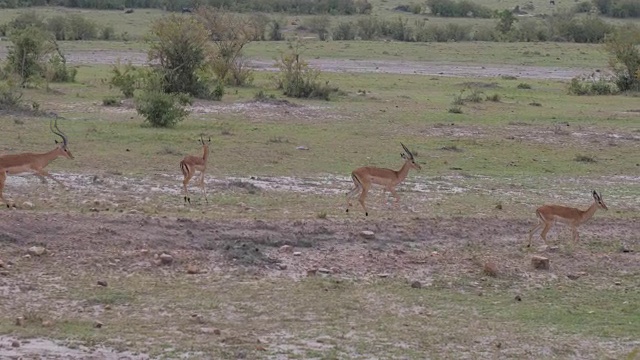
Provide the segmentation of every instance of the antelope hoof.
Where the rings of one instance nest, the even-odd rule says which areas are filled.
[[[349,211],[348,207],[346,210],[347,214]]]
[[[365,216],[368,216],[368,212],[365,212]]]

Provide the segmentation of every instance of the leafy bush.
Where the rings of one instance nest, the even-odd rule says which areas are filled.
[[[275,79],[277,88],[282,89],[284,94],[290,97],[303,98],[316,98],[325,100],[329,100],[332,93],[338,92],[337,88],[330,87],[327,82],[324,84],[317,80],[321,73],[320,71],[309,67],[308,63],[301,59],[300,52],[301,48],[301,44],[297,42],[289,45],[289,53],[282,53],[277,65],[280,70]]]
[[[116,37],[115,33],[115,29],[111,26],[110,25],[103,27],[100,31],[99,39],[103,40],[114,40]]]
[[[637,45],[640,43],[640,28],[632,25],[628,25],[618,29],[615,33],[610,36],[605,44],[605,48],[611,57],[609,62],[614,71],[615,77],[615,82],[620,91],[626,91],[631,90],[640,91],[640,50]]]
[[[196,11],[199,20],[210,36],[215,50],[210,52],[213,73],[217,76],[217,79],[227,84],[238,86],[250,85],[253,81],[253,72],[242,55],[242,48],[264,31],[262,20],[247,21],[244,17],[221,10],[203,7]],[[210,76],[202,78],[204,83],[214,83]]]
[[[103,98],[103,106],[119,106],[120,104],[120,100],[117,98],[112,96],[108,96],[108,97]]]
[[[489,8],[485,6],[477,4],[467,0],[458,1],[448,0],[428,0],[427,5],[430,9],[432,14],[436,16],[447,17],[467,17],[488,18],[492,18],[493,11]]]
[[[121,67],[119,62],[111,68],[112,76],[109,83],[120,90],[126,98],[132,98],[136,89],[140,88],[142,79],[142,74],[136,67],[129,63]]]
[[[71,68],[66,66],[66,60],[62,54],[59,53],[52,56],[49,60],[47,68],[47,80],[54,82],[68,83],[75,82],[75,78],[77,74],[77,68]]]
[[[178,16],[174,14],[155,21],[150,28],[153,38],[147,39],[150,46],[149,55],[149,61],[156,61],[160,64],[155,70],[163,77],[161,84],[165,93],[183,93],[200,98],[208,98],[211,93],[205,80],[197,75],[201,73],[206,73],[208,65],[207,58],[213,52],[209,40],[209,33],[201,23],[193,17]]]
[[[19,86],[17,86],[14,82],[10,81],[0,82],[0,110],[19,110],[23,108],[22,98],[23,94]]]
[[[376,38],[380,33],[381,28],[380,27],[380,23],[378,19],[372,16],[369,16],[358,19],[356,24],[358,31],[359,37],[363,40],[371,40]]]
[[[350,22],[340,22],[336,28],[333,32],[333,40],[354,40],[356,36],[356,30],[354,25]]]
[[[610,82],[603,78],[586,77],[574,77],[571,81],[568,90],[569,94],[576,95],[611,95],[617,93],[616,87]]]
[[[530,89],[532,88],[530,84],[526,83],[521,83],[517,85],[517,88],[520,89]]]
[[[47,56],[55,50],[52,40],[52,36],[43,29],[36,27],[29,27],[22,30],[16,30],[12,32],[11,39],[13,45],[8,51],[6,67],[5,68],[8,73],[13,73],[19,76],[23,85],[30,81],[36,81],[44,76]]]
[[[187,94],[181,93],[176,93],[170,94],[163,91],[162,86],[152,86],[143,91],[136,99],[136,111],[145,118],[145,122],[154,127],[173,127],[179,122],[183,120],[189,113],[184,107],[191,104],[191,99]]]

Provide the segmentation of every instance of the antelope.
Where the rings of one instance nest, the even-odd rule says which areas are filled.
[[[204,177],[209,151],[209,145],[211,141],[211,137],[206,143],[201,134],[200,141],[203,147],[203,153],[202,157],[187,155],[180,163],[181,170],[184,177],[183,182],[184,194],[185,192],[184,199],[185,203],[190,203],[190,198],[187,186],[192,177],[194,176],[196,171],[200,171],[200,181],[199,183],[203,191],[206,203],[208,203],[204,181]]]
[[[385,168],[371,167],[360,167],[353,171],[351,175],[355,187],[347,193],[347,206],[346,213],[351,205],[351,199],[360,191],[359,201],[365,212],[365,216],[368,216],[368,211],[365,205],[365,200],[369,190],[373,184],[384,185],[383,197],[386,191],[390,191],[395,198],[395,205],[397,208],[399,201],[399,197],[395,189],[398,184],[405,180],[410,169],[420,170],[421,166],[415,162],[414,156],[411,152],[402,142],[401,144],[405,152],[400,155],[405,161],[401,169],[397,171]]]
[[[571,227],[572,233],[572,238],[575,244],[578,240],[579,236],[577,230],[577,226],[589,220],[599,208],[608,210],[608,208],[598,193],[594,189],[592,195],[594,199],[594,203],[586,210],[556,205],[546,205],[539,207],[536,211],[536,215],[538,219],[538,223],[530,230],[528,248],[531,244],[534,232],[542,227],[544,227],[540,234],[546,245],[548,245],[546,238],[547,233],[556,222],[561,222]]]
[[[10,204],[5,201],[2,194],[7,175],[13,175],[27,172],[31,172],[40,178],[42,182],[46,183],[45,176],[51,179],[65,188],[64,184],[50,174],[44,169],[50,162],[59,157],[65,157],[71,159],[75,159],[68,148],[68,137],[57,127],[57,119],[50,122],[50,128],[53,133],[63,139],[61,144],[56,138],[55,142],[57,145],[54,149],[46,153],[23,153],[0,156],[0,200],[10,207]]]

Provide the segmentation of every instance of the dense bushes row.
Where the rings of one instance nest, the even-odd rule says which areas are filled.
[[[640,1],[636,0],[593,0],[593,3],[600,13],[606,15],[613,17],[620,18],[627,18],[640,17]]]
[[[374,17],[361,18],[354,22],[344,21],[336,25],[330,32],[334,40],[351,40],[358,39],[369,40],[383,38],[389,38],[400,41],[435,42],[462,41],[562,41],[585,43],[599,43],[604,41],[606,35],[614,30],[614,26],[608,24],[596,16],[576,17],[569,13],[560,13],[544,18],[525,18],[518,21],[506,29],[501,26],[499,21],[494,25],[482,25],[474,27],[457,23],[439,24],[431,24],[424,20],[416,20],[411,23],[407,18],[399,17],[393,20],[381,20]]]
[[[0,36],[5,36],[10,35],[12,31],[16,31],[23,30],[30,27],[36,27],[49,32],[54,36],[56,40],[92,40],[96,39],[111,40],[115,38],[115,29],[111,26],[99,27],[96,23],[78,14],[57,15],[46,20],[34,11],[30,11],[19,14],[15,19],[8,23],[0,25]]]
[[[371,5],[365,0],[198,0],[75,0],[0,0],[0,8],[11,8],[33,6],[59,6],[98,9],[151,8],[159,8],[171,11],[179,11],[184,8],[191,8],[202,5],[206,5],[217,8],[223,8],[230,11],[239,12],[263,12],[305,14],[338,14],[345,15],[370,13]]]

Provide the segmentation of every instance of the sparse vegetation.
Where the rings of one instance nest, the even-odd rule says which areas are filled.
[[[280,58],[277,64],[280,70],[279,74],[275,78],[277,88],[282,90],[284,94],[290,97],[303,98],[315,98],[325,100],[330,100],[330,95],[338,92],[337,87],[331,87],[327,82],[323,83],[317,79],[322,73],[318,70],[311,68],[306,61],[301,58],[303,45],[298,41],[288,44],[289,51],[281,54]]]

